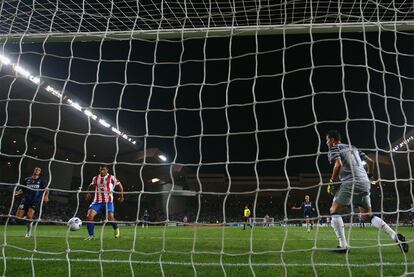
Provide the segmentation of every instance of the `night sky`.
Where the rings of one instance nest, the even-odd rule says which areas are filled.
[[[349,142],[368,152],[389,150],[390,144],[403,137],[413,126],[414,90],[414,37],[412,33],[372,32],[364,37],[362,33],[288,35],[244,36],[228,38],[152,40],[90,42],[6,45],[5,50],[14,61],[19,55],[22,64],[44,80],[70,95],[120,127],[137,140],[146,142],[147,147],[157,147],[169,155],[169,161],[186,165],[193,170],[202,162],[202,172],[224,172],[227,161],[230,173],[236,175],[254,175],[255,168],[260,175],[284,175],[285,162],[289,175],[317,171],[316,164],[324,171],[329,171],[324,140],[325,132],[333,128],[342,131],[345,142]],[[87,120],[76,123],[76,127],[87,133]],[[57,118],[59,109],[45,106],[45,110]],[[2,86],[1,98],[6,99],[8,90]],[[32,121],[32,125],[41,126],[45,123]],[[1,124],[5,124],[3,110]],[[101,129],[95,128],[96,132],[105,132]],[[37,101],[44,101],[39,94]],[[51,128],[58,129],[55,122]]]

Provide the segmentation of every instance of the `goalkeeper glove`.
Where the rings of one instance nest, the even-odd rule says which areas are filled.
[[[374,180],[374,176],[373,173],[367,173],[368,177],[369,180],[371,184],[375,184],[377,182]]]
[[[332,179],[330,179],[328,184],[327,187],[327,193],[331,194],[332,196],[334,193],[334,189],[335,191],[334,184],[334,183]]]

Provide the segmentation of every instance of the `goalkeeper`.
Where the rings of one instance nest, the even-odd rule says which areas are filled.
[[[334,165],[333,171],[328,186],[328,192],[334,195],[333,201],[330,210],[331,218],[331,224],[339,241],[339,245],[335,252],[342,253],[346,253],[349,248],[348,244],[345,238],[344,225],[341,214],[344,208],[353,204],[357,205],[364,221],[369,222],[378,229],[384,231],[389,234],[403,252],[408,252],[409,248],[404,236],[396,233],[392,228],[379,217],[373,215],[371,206],[370,195],[370,179],[373,175],[374,162],[364,153],[351,145],[341,143],[341,138],[340,133],[336,130],[331,130],[326,135],[326,144],[329,150],[328,155],[329,162]],[[332,189],[338,177],[342,184]],[[365,161],[368,165],[368,172],[365,171],[362,161]]]

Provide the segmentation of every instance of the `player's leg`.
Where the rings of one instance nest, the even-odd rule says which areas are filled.
[[[28,209],[26,216],[27,221],[26,228],[26,237],[31,237],[32,233],[33,219],[35,213],[35,209],[32,207]]]
[[[114,214],[115,213],[108,212],[108,219],[110,223],[111,221],[111,224],[114,230],[114,236],[115,238],[119,238],[120,236],[120,232],[119,227],[115,219]]]
[[[24,217],[26,215],[26,211],[23,209],[18,209],[16,212],[16,217],[20,219]]]
[[[93,222],[95,217],[99,211],[99,204],[91,204],[87,213],[87,217],[86,218],[87,222],[86,224],[88,232],[88,236],[89,235],[85,240],[90,240],[94,239],[94,224]]]
[[[348,250],[349,246],[346,240],[345,236],[345,232],[344,223],[341,214],[343,211],[344,207],[349,206],[351,203],[352,194],[353,190],[353,185],[350,183],[342,183],[338,190],[335,194],[330,210],[331,218],[331,225],[338,239],[339,243],[338,250],[334,252],[344,253]]]
[[[348,244],[346,240],[345,235],[344,223],[342,217],[340,213],[342,212],[343,208],[342,204],[336,201],[335,197],[334,200],[330,209],[331,219],[331,225],[334,230],[334,231],[339,242],[338,252],[345,252],[348,248]]]
[[[27,212],[27,205],[25,203],[24,199],[22,199],[21,203],[20,203],[16,212],[16,216],[19,220],[20,222],[21,220],[21,219],[25,217]],[[27,238],[27,234],[26,232],[26,236]]]
[[[305,219],[307,232],[310,232],[310,226],[309,215],[305,215]]]
[[[405,242],[405,238],[402,234],[398,234],[385,222],[380,218],[374,215],[373,216],[371,205],[370,196],[370,192],[362,192],[355,195],[355,199],[359,202],[355,202],[358,206],[361,213],[362,219],[364,221],[369,219],[373,226],[388,233],[393,240],[398,243],[399,248],[404,252],[409,252],[409,245]]]
[[[120,236],[120,231],[118,225],[114,216],[115,208],[113,203],[107,203],[106,207],[107,211],[108,218],[107,218],[111,224],[114,230],[114,236],[115,238],[119,238]]]
[[[364,207],[360,206],[359,209],[361,213],[361,215],[364,221],[366,220],[370,220],[371,224],[377,228],[377,229],[385,231],[386,233],[390,235],[391,239],[398,243],[398,245],[403,252],[408,252],[409,250],[409,246],[406,242],[406,241],[405,237],[401,234],[397,234],[387,223],[380,218],[372,214],[372,210],[369,204],[369,207]]]
[[[397,239],[397,233],[384,221],[380,218],[372,214],[372,208],[370,207],[364,207],[360,206],[359,209],[361,213],[361,217],[365,220],[370,220],[372,225],[376,227],[377,229],[382,230],[389,234],[392,239],[395,240]]]

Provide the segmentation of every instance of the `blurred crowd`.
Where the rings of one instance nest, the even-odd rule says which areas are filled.
[[[299,205],[303,199],[296,199],[298,202],[285,204],[285,198],[265,202],[257,201],[256,204],[241,200],[233,201],[226,201],[224,210],[223,208],[223,199],[209,200],[190,205],[184,209],[177,211],[163,209],[152,207],[150,202],[142,202],[139,209],[137,207],[137,202],[127,201],[117,206],[115,214],[118,221],[133,222],[141,221],[144,210],[148,210],[150,217],[149,221],[155,224],[161,224],[167,220],[174,222],[182,222],[208,224],[220,224],[224,222],[224,217],[226,223],[234,223],[243,221],[243,210],[246,205],[251,209],[252,214],[259,218],[264,218],[267,213],[275,223],[287,223],[298,224],[302,222],[302,211],[292,211],[289,207]],[[84,220],[87,212],[89,203],[83,200],[64,203],[54,198],[52,193],[49,203],[42,206],[41,220],[46,222],[59,224],[66,222],[72,217],[76,216]],[[411,224],[411,219],[409,212],[411,203],[405,203],[400,200],[400,211],[396,213],[395,201],[376,201],[373,210],[389,224]],[[20,198],[16,198],[13,202],[12,191],[8,190],[0,191],[0,221],[4,223],[7,218],[11,215],[9,222],[13,223],[15,213],[20,202]],[[329,215],[329,207],[331,203],[328,201],[319,201],[315,207],[317,208],[313,216],[321,223],[325,223]],[[343,221],[348,222],[351,220],[351,216],[345,216]],[[357,222],[357,211],[354,210],[355,215],[352,222]],[[97,218],[98,221],[104,219],[104,218]]]

